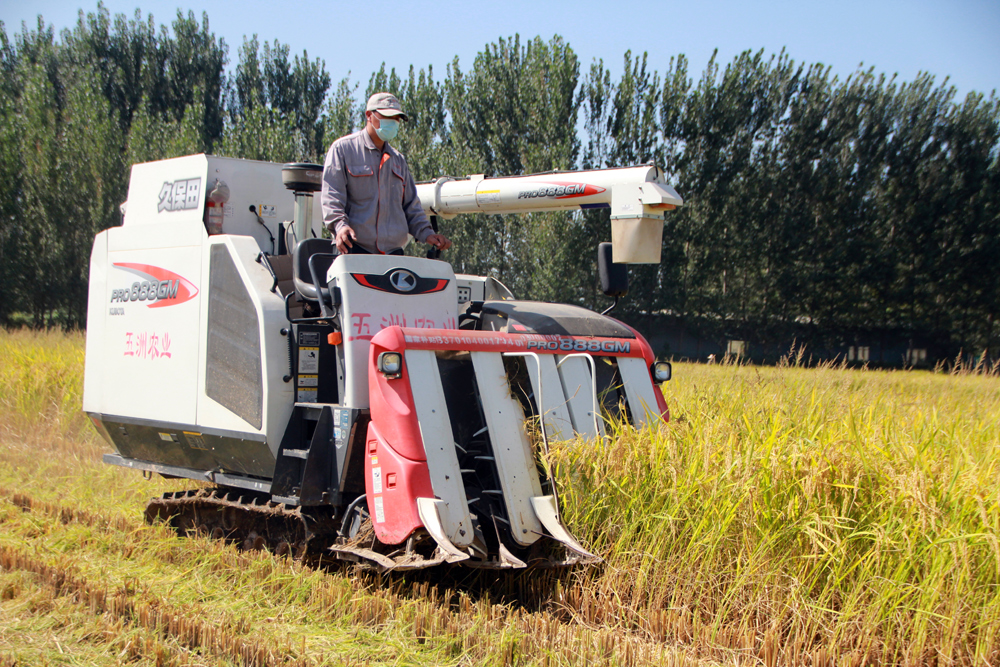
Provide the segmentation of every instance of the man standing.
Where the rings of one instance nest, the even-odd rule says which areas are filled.
[[[385,254],[401,254],[408,234],[441,250],[449,248],[452,244],[446,236],[434,232],[418,199],[415,184],[404,157],[388,143],[397,136],[400,120],[408,120],[396,97],[388,93],[377,93],[369,98],[365,111],[366,123],[364,129],[333,142],[325,158],[321,198],[324,223],[333,236],[340,253]]]

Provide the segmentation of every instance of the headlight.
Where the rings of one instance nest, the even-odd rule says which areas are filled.
[[[655,362],[651,368],[652,377],[656,383],[661,383],[670,380],[672,375],[672,366],[670,362]]]
[[[388,379],[400,378],[402,365],[402,358],[400,352],[384,352],[379,355],[377,362],[378,370],[385,375]]]

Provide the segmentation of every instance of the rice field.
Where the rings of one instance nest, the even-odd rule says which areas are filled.
[[[670,426],[639,432],[620,427],[606,443],[566,442],[552,447],[565,519],[579,539],[605,558],[604,565],[584,572],[479,574],[439,572],[374,576],[340,566],[314,567],[198,537],[180,538],[164,527],[144,525],[141,511],[150,497],[192,482],[152,479],[99,462],[107,448],[81,413],[84,337],[80,334],[0,332],[0,665],[817,665],[996,665],[1000,657],[1000,378],[981,369],[958,372],[897,372],[798,367],[793,360],[781,367],[675,364],[674,379],[664,387],[673,418]]]

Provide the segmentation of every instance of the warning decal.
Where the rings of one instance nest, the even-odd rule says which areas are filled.
[[[319,347],[299,347],[298,374],[317,374],[319,370]]]

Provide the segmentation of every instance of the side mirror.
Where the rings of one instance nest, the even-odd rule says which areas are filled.
[[[617,264],[612,262],[612,243],[605,242],[598,244],[598,262],[601,290],[607,296],[617,299],[626,295],[628,291],[628,269],[627,264]]]

